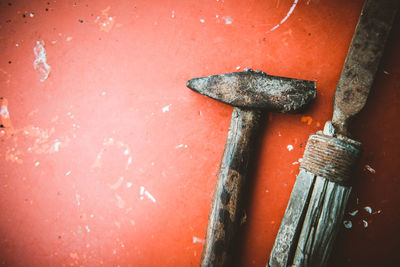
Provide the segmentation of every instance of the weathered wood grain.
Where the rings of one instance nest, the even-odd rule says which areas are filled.
[[[206,236],[200,266],[232,266],[233,248],[239,227],[244,214],[243,205],[244,198],[242,190],[250,172],[249,168],[252,152],[255,150],[256,136],[263,124],[261,123],[262,113],[258,110],[246,110],[238,108],[234,108],[225,148],[215,188],[210,211]]]
[[[333,247],[336,236],[342,221],[345,209],[351,190],[351,186],[344,186],[321,177],[317,177],[309,204],[307,213],[304,220],[298,242],[292,266],[306,267],[318,267],[326,265]]]
[[[293,254],[296,248],[296,243],[295,241],[298,236],[301,229],[302,221],[307,210],[309,198],[310,198],[315,178],[314,174],[303,169],[301,169],[298,175],[295,183],[279,230],[270,256],[269,263],[270,266],[279,267],[287,266],[289,262],[293,259]]]

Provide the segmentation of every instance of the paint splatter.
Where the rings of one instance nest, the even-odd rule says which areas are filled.
[[[293,145],[289,145],[286,147],[288,151],[292,151],[294,149]]]
[[[154,204],[156,201],[156,199],[146,190],[145,190],[144,186],[140,186],[140,200],[143,200],[144,199],[144,195],[146,195]]]
[[[222,19],[226,22],[224,23],[228,25],[232,24],[233,20],[230,16],[223,16]]]
[[[169,105],[163,107],[162,110],[163,113],[168,112],[170,108],[172,105],[173,104],[169,104]]]
[[[359,211],[357,210],[355,210],[351,212],[349,212],[347,213],[351,216],[355,216]]]
[[[364,210],[370,214],[372,214],[372,208],[370,206],[366,206],[365,205]]]
[[[125,202],[119,195],[115,195],[115,196],[117,200],[117,204],[118,208],[123,209],[125,206]]]
[[[199,243],[203,244],[204,242],[204,240],[197,237],[193,236],[193,244]]]
[[[371,166],[367,164],[366,166],[365,164],[365,170],[369,171],[370,173],[375,174],[376,172],[376,170],[371,167]]]
[[[47,79],[51,70],[51,68],[47,63],[47,57],[45,47],[44,49],[45,44],[43,40],[39,41],[36,41],[36,45],[33,49],[35,57],[35,59],[33,63],[34,68],[37,72],[39,76],[40,81],[43,82]]]
[[[344,220],[346,221],[343,221],[344,227],[348,229],[351,229],[352,227],[352,222],[348,220]]]
[[[307,125],[311,125],[312,121],[313,120],[311,116],[302,116],[301,121],[302,122],[308,123],[307,124]]]
[[[280,22],[281,23],[279,23],[270,29],[267,33],[271,32],[278,28],[281,25],[290,17],[294,10],[298,2],[298,0],[294,0],[294,1],[291,7],[286,15]]]
[[[186,148],[189,146],[182,144],[178,144],[180,145],[175,146],[176,149],[182,148]]]
[[[109,32],[113,27],[115,23],[115,17],[109,16],[109,12],[111,8],[109,5],[108,7],[104,9],[101,11],[101,15],[97,17],[93,22],[99,25],[100,32],[101,31]]]
[[[124,177],[120,177],[113,185],[109,185],[110,189],[115,190],[117,190],[122,184],[124,180]]]

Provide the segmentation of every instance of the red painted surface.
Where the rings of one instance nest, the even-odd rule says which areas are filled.
[[[294,1],[214,1],[22,1],[10,0],[0,2],[0,73],[1,121],[3,125],[0,135],[0,260],[5,266],[198,266],[212,192],[229,124],[232,108],[192,92],[184,86],[189,78],[251,68],[262,70],[270,74],[317,81],[318,98],[304,115],[271,114],[265,130],[257,174],[253,181],[239,262],[241,266],[265,266],[298,170],[297,160],[301,157],[309,134],[321,129],[332,113],[332,98],[363,1],[299,1],[288,18],[274,30],[269,31],[287,15]],[[399,22],[398,18],[386,53],[367,106],[354,124],[353,136],[364,143],[364,154],[356,171],[354,188],[348,211],[359,210],[356,216],[345,215],[354,223],[352,229],[341,229],[330,266],[393,266],[399,259],[396,250],[400,234],[398,206],[400,202],[398,173],[399,121]],[[43,41],[50,72],[46,80],[34,66],[36,41]],[[364,206],[372,207],[372,215],[365,211]],[[293,145],[293,150],[288,152],[287,145]],[[364,169],[367,164],[376,171]],[[363,220],[369,223],[364,229]]]

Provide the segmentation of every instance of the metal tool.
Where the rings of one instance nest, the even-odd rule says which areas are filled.
[[[267,75],[261,71],[246,70],[248,71],[224,74],[192,79],[188,81],[187,86],[193,90],[234,107],[226,144],[217,179],[210,211],[206,236],[200,266],[231,266],[233,245],[236,234],[243,216],[243,188],[249,172],[249,166],[252,160],[250,156],[254,148],[257,133],[261,125],[263,110],[290,113],[297,112],[314,99],[316,95],[316,87],[315,82]]]
[[[335,93],[333,119],[325,124],[324,130],[310,136],[293,190],[269,259],[269,266],[274,267],[294,266],[299,267],[322,266],[326,265],[342,220],[349,195],[351,190],[350,181],[352,168],[360,155],[361,143],[349,138],[348,125],[352,118],[364,107],[378,67],[396,12],[399,7],[400,1],[396,0],[367,0],[363,7]]]

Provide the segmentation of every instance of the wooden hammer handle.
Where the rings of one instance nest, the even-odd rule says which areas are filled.
[[[200,266],[231,266],[232,262],[232,257],[233,245],[244,214],[243,206],[243,187],[248,177],[251,153],[255,148],[256,135],[261,125],[262,112],[258,110],[247,110],[239,108],[234,108],[226,144],[215,187],[209,216],[207,230]]]

